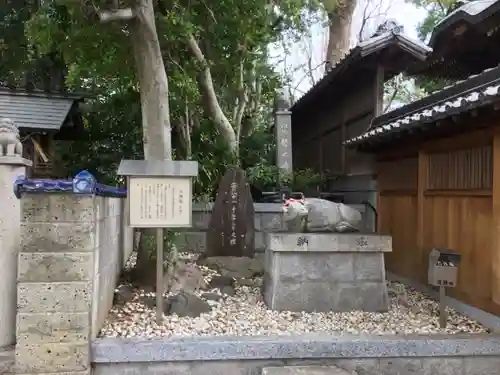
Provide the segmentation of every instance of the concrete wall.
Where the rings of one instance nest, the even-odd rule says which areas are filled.
[[[212,207],[213,203],[199,204],[201,203],[193,204],[193,225],[191,229],[181,232],[176,240],[176,243],[180,251],[204,252],[206,247],[206,234],[209,225]],[[255,217],[254,216],[255,237],[255,249],[259,252],[264,252],[265,247],[264,240],[264,233],[269,231],[273,232],[285,230],[286,227],[282,220],[282,205],[275,203],[254,203]]]
[[[96,215],[98,219],[97,225],[98,241],[94,266],[94,291],[93,293],[96,297],[92,312],[92,337],[96,337],[100,329],[103,325],[109,311],[113,304],[114,290],[117,284],[118,278],[126,260],[129,258],[133,248],[133,229],[126,227],[126,214],[124,214],[125,207],[127,207],[125,199],[119,198],[96,197]]]
[[[109,198],[83,194],[34,192],[21,195],[21,246],[18,268],[16,354],[15,369],[17,373],[70,373],[90,374],[90,363],[89,342],[97,334],[112,303],[115,284],[124,258],[132,252],[132,233],[131,229],[122,230],[123,201],[119,198]]]
[[[98,340],[93,344],[94,374],[99,375],[125,374],[130,375],[155,375],[159,374],[180,375],[259,375],[264,367],[288,365],[335,365],[350,370],[355,370],[360,375],[500,375],[500,337],[495,335],[433,336],[358,336],[301,335],[288,337],[241,337],[162,339],[148,341],[109,339]]]
[[[377,184],[372,172],[368,170],[359,170],[354,174],[343,176],[332,182],[329,187],[329,191],[332,192],[341,193],[344,197],[344,201],[346,204],[353,205],[359,204],[364,201],[369,202],[373,207],[377,209],[377,198],[376,200]],[[371,208],[366,207],[365,217],[366,227],[371,231],[375,231],[376,223],[376,215]]]
[[[193,205],[193,224],[192,228],[181,232],[176,240],[177,247],[181,251],[204,252],[206,247],[206,233],[208,229],[212,207],[212,203],[202,204],[198,203]],[[276,232],[286,230],[286,225],[282,219],[282,205],[277,203],[254,203],[255,217],[254,216],[255,236],[255,246],[256,252],[265,252],[265,247],[264,234],[267,232]],[[372,227],[373,218],[364,205],[352,205],[362,213],[363,217],[363,228],[368,229]]]

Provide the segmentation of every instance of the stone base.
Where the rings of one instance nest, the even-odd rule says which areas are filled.
[[[375,234],[308,234],[268,233],[266,239],[265,275],[263,289],[264,302],[271,310],[319,312],[335,311],[339,312],[356,311],[382,312],[388,310],[389,302],[385,277],[384,253],[392,250],[391,237]]]

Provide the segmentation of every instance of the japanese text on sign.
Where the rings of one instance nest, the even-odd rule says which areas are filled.
[[[232,182],[230,186],[231,202],[231,228],[230,245],[235,246],[237,241],[236,238],[236,206],[238,202],[238,198],[237,185],[235,182]]]
[[[153,228],[172,227],[183,227],[191,225],[191,182],[189,178],[175,178],[171,177],[155,178],[149,178],[130,178],[129,194],[130,208],[130,225],[133,227],[149,227]]]

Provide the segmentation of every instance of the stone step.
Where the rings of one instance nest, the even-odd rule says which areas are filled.
[[[264,367],[262,370],[262,375],[357,375],[357,373],[353,371],[348,371],[340,368],[336,366],[326,366],[312,365],[310,366],[291,366],[269,367]]]

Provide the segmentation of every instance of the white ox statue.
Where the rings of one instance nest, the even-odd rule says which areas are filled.
[[[350,232],[359,231],[362,218],[361,213],[357,210],[344,204],[317,198],[307,198],[305,199],[288,199],[285,203],[283,209],[283,219],[287,224],[289,231],[296,232]]]

